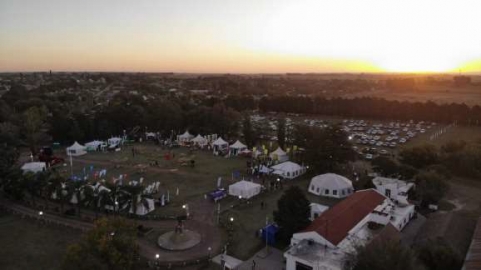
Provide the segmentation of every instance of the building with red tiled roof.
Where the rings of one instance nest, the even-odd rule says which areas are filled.
[[[385,228],[400,230],[405,226],[414,215],[414,205],[403,206],[397,205],[387,197],[373,189],[369,189],[356,192],[324,212],[302,231],[293,235],[290,249],[285,253],[286,261],[286,270],[293,270],[342,269],[345,255],[354,253],[357,246],[369,243]]]

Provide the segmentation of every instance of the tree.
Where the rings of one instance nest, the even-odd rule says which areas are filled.
[[[63,263],[63,269],[105,269],[114,270],[133,269],[138,257],[138,246],[136,242],[136,227],[132,222],[122,218],[117,217],[113,218],[101,218],[95,222],[95,227],[83,237],[80,243],[72,245],[68,248],[66,256]]]
[[[304,194],[300,188],[296,186],[292,186],[287,190],[285,192],[277,202],[277,210],[273,212],[274,217],[274,221],[279,225],[280,229],[280,235],[284,241],[289,241],[293,234],[305,228],[310,222],[309,218],[310,216],[310,202],[306,198]]]
[[[243,118],[242,131],[243,131],[244,139],[246,143],[249,148],[253,147],[255,144],[255,137],[251,121],[250,116],[247,114],[245,114]]]
[[[345,270],[383,270],[388,269],[390,270],[421,269],[417,263],[414,252],[410,249],[402,245],[399,241],[389,240],[374,240],[367,245],[357,248],[357,255],[352,258],[348,258],[345,263]]]
[[[332,172],[337,170],[339,166],[349,161],[354,160],[355,154],[350,143],[349,143],[347,134],[339,128],[336,124],[335,126],[329,126],[322,129],[305,126],[298,126],[295,135],[295,141],[297,145],[305,149],[304,157],[306,163],[319,173]]]
[[[387,157],[381,156],[379,156],[372,160],[372,164],[373,168],[374,171],[379,173],[382,175],[387,177],[392,176],[399,174],[399,168],[395,161]]]
[[[37,153],[38,144],[45,140],[46,140],[46,133],[44,132],[45,124],[47,116],[47,111],[45,107],[31,107],[23,113],[23,128],[25,132],[26,139],[32,153],[35,154]]]
[[[277,133],[278,145],[282,148],[286,147],[285,146],[286,138],[286,119],[283,117],[282,117],[277,120]]]
[[[432,171],[422,172],[416,176],[416,187],[417,197],[421,199],[423,207],[431,204],[435,204],[439,202],[444,196],[448,190],[448,186],[445,178],[441,175],[437,173]]]
[[[428,241],[418,248],[418,257],[420,261],[424,264],[427,270],[454,270],[461,269],[463,261],[459,253],[455,250],[446,242],[441,239]]]
[[[432,145],[423,145],[421,146],[414,147],[407,149],[403,149],[400,153],[400,161],[405,164],[412,166],[419,169],[424,168],[430,165],[438,163],[438,154],[436,148]]]

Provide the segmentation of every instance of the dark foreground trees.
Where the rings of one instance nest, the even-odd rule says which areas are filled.
[[[285,241],[289,241],[293,234],[305,228],[310,222],[309,218],[310,214],[310,202],[306,198],[304,194],[300,188],[296,186],[292,186],[284,193],[277,203],[277,210],[273,212],[274,217],[274,221],[279,225],[280,229],[280,233],[281,239]]]
[[[413,270],[418,270],[422,269],[416,259],[415,253],[410,249],[402,245],[399,241],[391,240],[376,240],[367,245],[359,248],[358,247],[357,256],[350,257],[346,260],[344,269],[349,270],[404,270],[408,269]]]
[[[122,218],[103,218],[96,221],[94,228],[85,235],[79,243],[72,245],[68,248],[66,256],[63,263],[63,269],[75,269],[79,270],[96,269],[108,269],[110,270],[133,269],[138,257],[138,246],[136,242],[136,228],[132,222]]]

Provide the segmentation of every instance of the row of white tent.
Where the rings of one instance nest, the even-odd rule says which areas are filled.
[[[96,140],[89,142],[84,145],[79,144],[76,140],[74,144],[66,148],[67,155],[70,156],[79,156],[84,155],[89,151],[95,151],[99,149],[103,150],[107,147],[116,147],[122,144],[123,143],[123,139],[119,137],[112,137],[107,140],[107,143],[103,141]]]

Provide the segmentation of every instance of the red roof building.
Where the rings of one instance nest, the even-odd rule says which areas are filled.
[[[307,227],[303,232],[316,232],[334,245],[338,244],[347,236],[349,231],[354,228],[357,224],[372,212],[373,212],[378,205],[381,205],[386,198],[374,190],[366,190],[357,192],[340,202],[333,207],[324,212]]]

